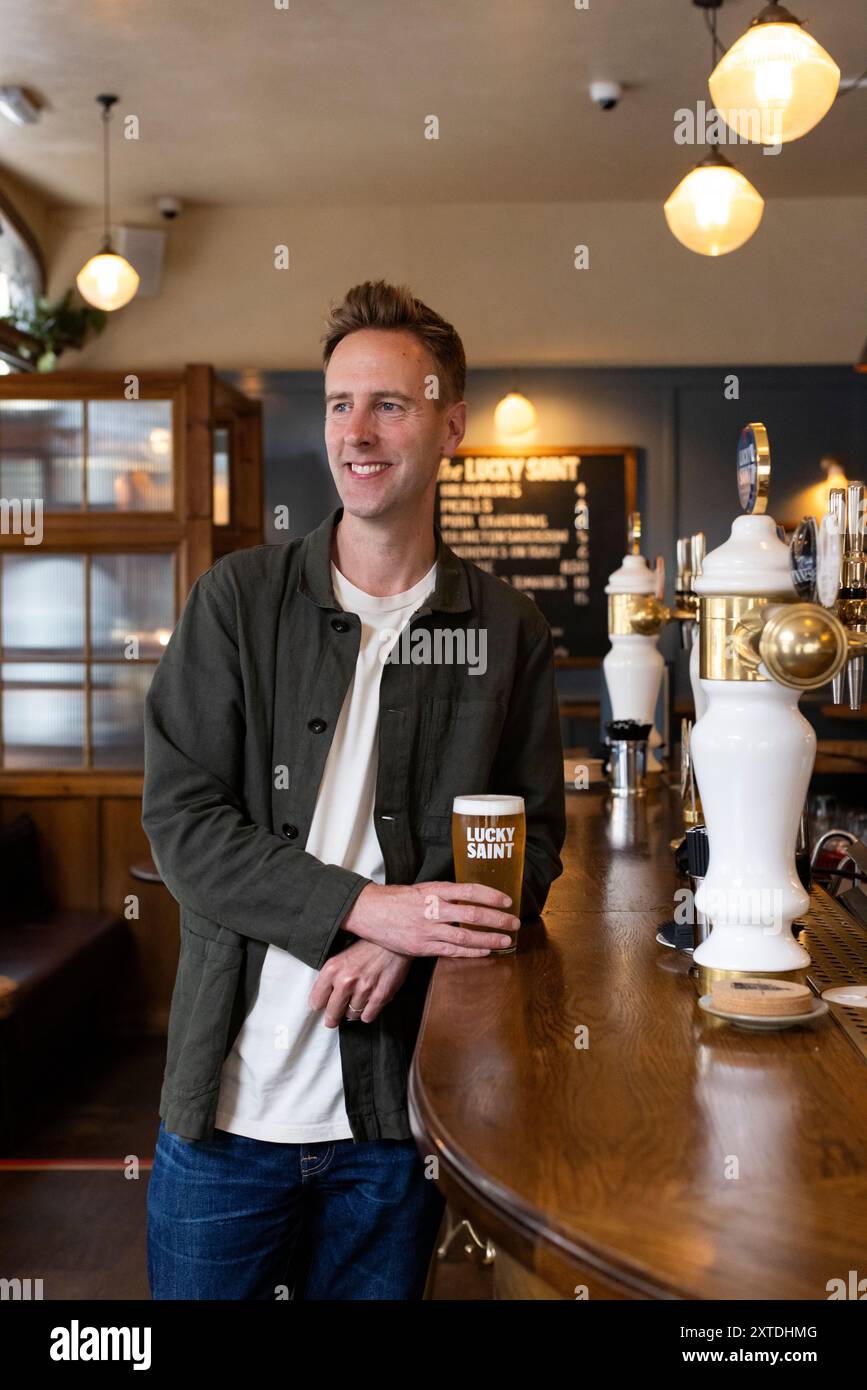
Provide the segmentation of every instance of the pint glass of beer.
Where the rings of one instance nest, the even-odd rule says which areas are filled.
[[[524,799],[520,796],[479,794],[458,796],[453,803],[452,840],[456,882],[485,884],[509,895],[513,901],[506,911],[516,916],[520,915],[526,836]],[[516,951],[515,939],[510,947],[490,951],[492,955],[503,955]],[[477,930],[492,931],[488,926]]]

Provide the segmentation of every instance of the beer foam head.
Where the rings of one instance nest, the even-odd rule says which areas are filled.
[[[454,797],[453,812],[457,814],[478,816],[491,815],[516,815],[524,813],[524,799],[520,796],[493,794],[479,794]]]

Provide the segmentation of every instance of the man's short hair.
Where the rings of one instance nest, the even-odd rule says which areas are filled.
[[[365,329],[404,330],[412,333],[430,352],[435,362],[439,379],[438,403],[443,407],[463,400],[466,382],[466,361],[462,342],[454,327],[412,294],[408,286],[395,286],[380,280],[375,282],[367,281],[350,289],[341,304],[331,307],[324,334],[323,367],[327,367],[335,348],[343,338],[354,332]]]

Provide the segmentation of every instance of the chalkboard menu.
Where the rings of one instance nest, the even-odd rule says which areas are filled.
[[[635,509],[636,450],[622,447],[577,447],[467,450],[441,461],[437,482],[436,520],[445,541],[456,553],[532,596],[552,628],[555,655],[562,665],[596,662],[608,650],[606,583],[611,572],[619,566],[626,551],[627,515]]]

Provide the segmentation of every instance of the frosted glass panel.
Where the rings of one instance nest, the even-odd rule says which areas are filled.
[[[173,557],[169,555],[130,554],[126,555],[92,555],[91,562],[92,651],[94,655],[121,658],[159,658],[173,628]],[[127,645],[132,637],[138,640],[137,650]]]
[[[88,403],[88,510],[107,511],[170,511],[172,507],[172,407],[169,401],[92,401]]]
[[[215,525],[228,525],[230,520],[230,430],[225,427],[219,427],[214,429],[213,464],[213,521]]]
[[[143,705],[155,666],[129,665],[92,665],[92,763],[95,768],[142,768],[144,761],[143,732]]]
[[[3,400],[0,404],[0,495],[9,498],[42,498],[45,510],[81,510],[83,496],[83,403],[79,401],[25,400]]]
[[[2,609],[0,613],[0,640],[5,657],[26,656],[84,655],[84,561],[81,555],[36,555],[32,553],[4,556],[2,563]]]
[[[71,663],[39,664],[5,662],[2,667],[2,699],[3,763],[6,768],[19,769],[82,766],[84,757],[85,698],[84,691],[84,665]]]

